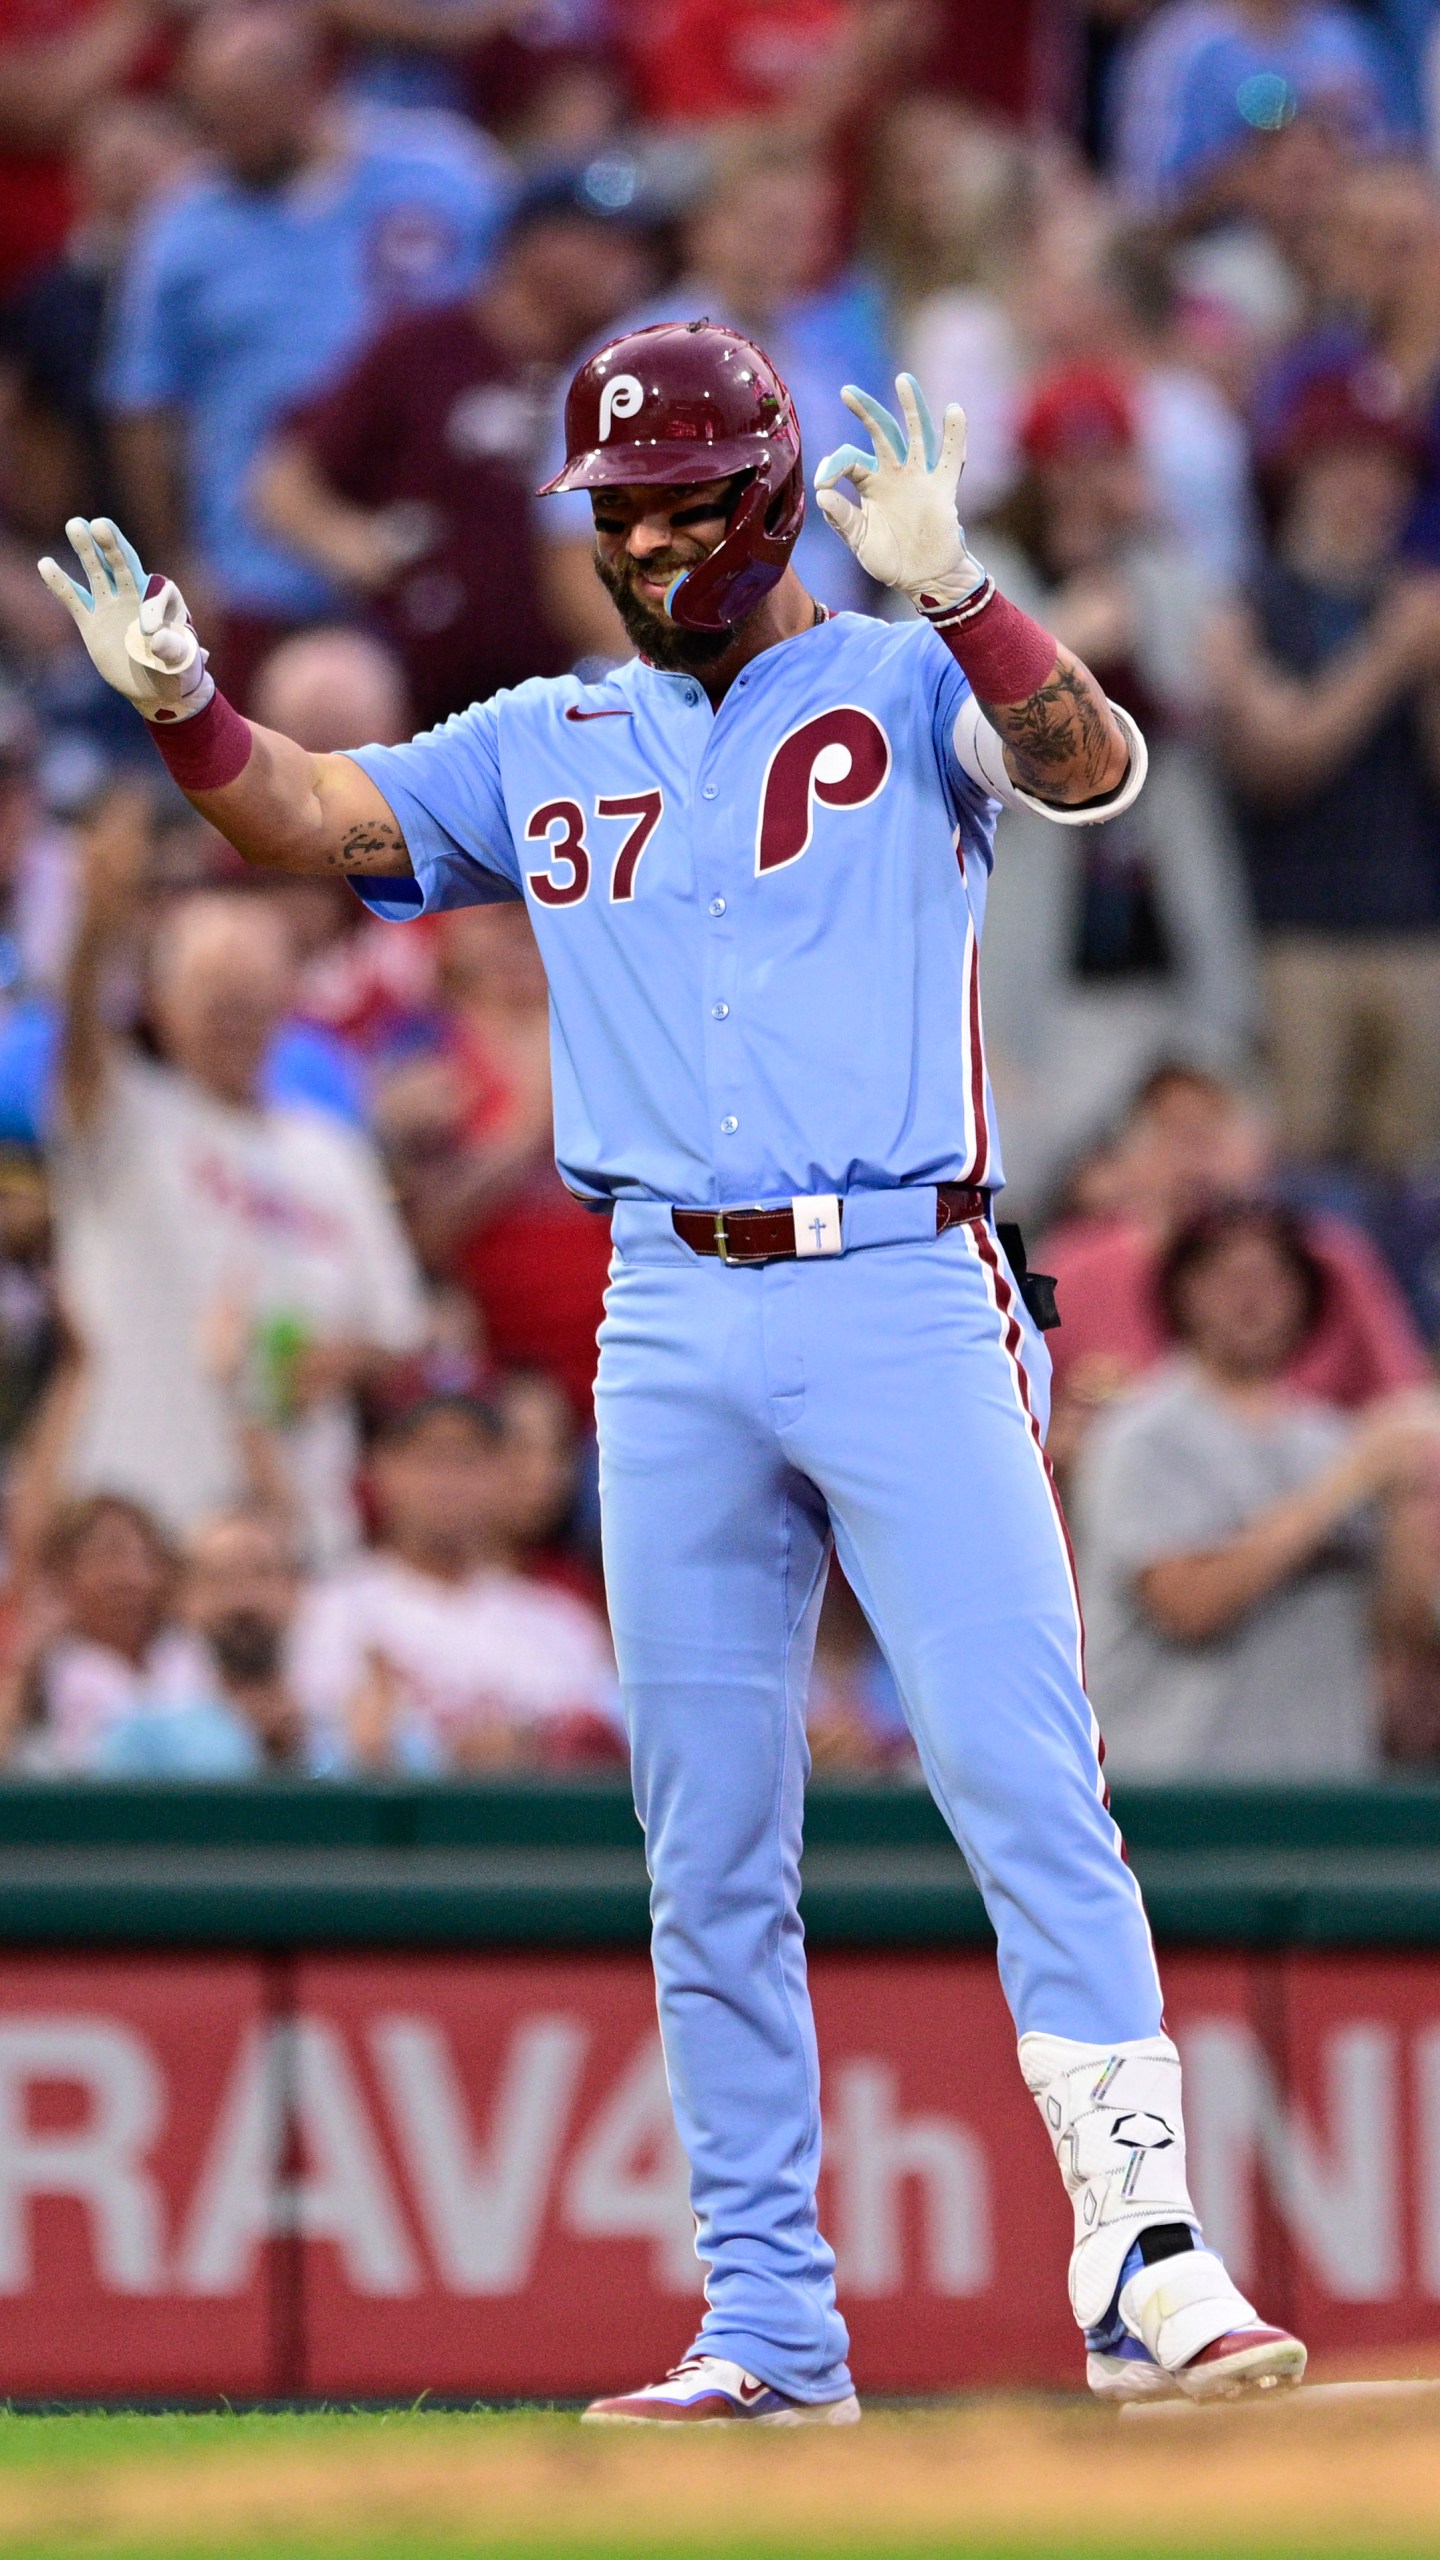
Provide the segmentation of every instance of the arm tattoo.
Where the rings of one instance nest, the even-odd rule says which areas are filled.
[[[1115,752],[1114,727],[1102,696],[1087,671],[1064,655],[1052,676],[1034,693],[1020,703],[1006,706],[981,705],[1009,751],[1011,766],[1021,787],[1041,797],[1057,797],[1056,783],[1066,784],[1075,800],[1096,797],[1117,786],[1108,779]]]
[[[406,857],[405,839],[399,827],[388,821],[368,821],[351,826],[342,836],[339,850],[327,853],[326,866],[343,871],[365,873],[381,868],[386,860]]]

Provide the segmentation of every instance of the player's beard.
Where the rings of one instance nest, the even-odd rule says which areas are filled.
[[[700,674],[714,667],[734,645],[734,631],[706,632],[688,630],[642,603],[631,582],[634,565],[623,560],[613,568],[596,552],[596,571],[616,606],[627,633],[639,652],[653,664],[666,671]],[[652,560],[645,563],[647,576],[677,576],[700,565],[705,553],[676,562],[668,570]]]

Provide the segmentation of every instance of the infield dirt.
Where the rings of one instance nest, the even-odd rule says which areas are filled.
[[[1198,2560],[1369,2560],[1440,2552],[1440,2394],[1420,2400],[1290,2403],[1135,2424],[1088,2406],[993,2400],[924,2413],[878,2413],[856,2432],[656,2435],[584,2431],[566,2416],[516,2414],[195,2418],[0,2417],[0,2553],[27,2560],[415,2560],[776,2560],[944,2560],[1102,2560]]]

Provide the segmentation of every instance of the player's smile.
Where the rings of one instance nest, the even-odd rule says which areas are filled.
[[[682,633],[671,623],[665,604],[676,579],[706,560],[724,538],[742,480],[731,478],[693,487],[627,487],[593,492],[597,571],[617,607],[630,638],[651,660],[671,666],[705,666],[729,645],[729,634]]]

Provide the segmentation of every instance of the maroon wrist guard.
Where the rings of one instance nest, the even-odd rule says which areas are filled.
[[[965,674],[977,699],[1000,706],[1024,701],[1044,684],[1055,664],[1060,647],[1053,635],[999,593],[988,576],[976,595],[945,611],[927,616]]]
[[[164,726],[157,717],[146,724],[162,759],[183,793],[192,794],[216,790],[237,779],[250,758],[254,737],[249,723],[217,690],[203,710],[172,726]]]

